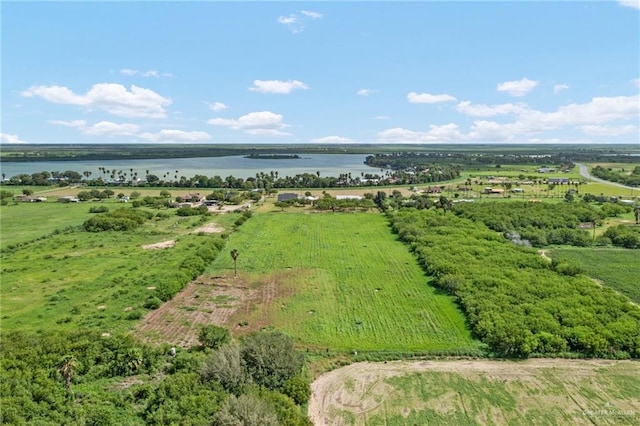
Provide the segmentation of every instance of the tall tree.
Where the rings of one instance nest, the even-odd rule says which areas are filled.
[[[239,256],[239,251],[236,249],[232,249],[230,253],[232,258],[234,262],[234,277],[238,276],[237,275],[237,259]]]

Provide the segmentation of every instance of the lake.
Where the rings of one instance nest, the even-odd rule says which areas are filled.
[[[166,174],[168,179],[173,179],[177,172],[178,177],[183,176],[189,178],[199,174],[209,177],[218,175],[222,177],[232,176],[239,178],[255,177],[256,173],[263,172],[277,171],[279,176],[293,176],[297,174],[321,172],[321,176],[337,176],[342,173],[351,173],[353,177],[358,176],[362,173],[379,173],[379,169],[368,166],[363,163],[367,155],[357,154],[303,154],[300,159],[252,159],[239,156],[193,158],[126,160],[112,160],[29,162],[0,162],[0,171],[8,178],[20,174],[31,174],[43,171],[56,171],[61,172],[71,170],[79,172],[90,171],[94,178],[102,176],[99,167],[103,167],[109,170],[121,170],[129,175],[131,169],[138,173],[138,177],[144,178],[147,171],[162,178]]]

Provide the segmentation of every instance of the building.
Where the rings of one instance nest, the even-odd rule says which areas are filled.
[[[298,194],[292,193],[281,193],[283,194],[278,194],[277,200],[278,202],[285,201],[292,199],[296,199],[298,198]]]

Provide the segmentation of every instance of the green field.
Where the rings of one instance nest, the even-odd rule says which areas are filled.
[[[600,281],[605,285],[614,289],[627,296],[636,303],[640,303],[640,254],[639,250],[621,249],[598,249],[570,248],[555,248],[549,251],[548,255],[555,259],[570,261],[579,265],[587,275]]]
[[[2,289],[0,296],[3,330],[36,330],[43,327],[73,328],[84,327],[110,332],[128,330],[146,311],[142,305],[155,292],[147,288],[156,286],[155,277],[170,274],[180,269],[180,262],[206,240],[214,237],[197,232],[199,227],[215,222],[218,227],[229,230],[238,214],[228,214],[209,217],[176,217],[175,211],[167,210],[135,231],[90,233],[80,229],[79,225],[92,214],[87,212],[93,203],[60,204],[56,203],[22,203],[16,206],[1,207],[3,229],[2,276]],[[170,240],[175,241],[175,247],[163,250],[145,250],[142,246]],[[113,210],[131,206],[106,202]]]
[[[351,351],[395,351],[404,352],[465,351],[478,348],[479,344],[472,339],[461,314],[450,297],[439,293],[429,285],[429,280],[405,245],[395,239],[384,216],[377,213],[337,214],[292,213],[270,213],[256,215],[231,236],[226,249],[238,248],[240,255],[238,262],[238,278],[253,288],[275,285],[275,297],[268,303],[256,304],[250,312],[242,313],[235,319],[253,324],[261,322],[291,334],[300,344],[312,347]],[[234,273],[231,258],[227,255],[218,257],[207,272],[214,275]]]

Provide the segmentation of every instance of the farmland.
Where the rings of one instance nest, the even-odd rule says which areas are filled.
[[[327,373],[314,383],[309,412],[316,425],[405,425],[410,424],[467,425],[494,424],[498,425],[521,424],[573,424],[628,425],[637,424],[640,407],[640,370],[631,362],[532,359],[524,362],[460,361],[391,362],[387,364],[358,363]]]
[[[433,351],[464,352],[478,348],[478,344],[472,340],[461,315],[449,297],[441,294],[428,284],[429,279],[403,245],[394,239],[384,217],[378,213],[365,213],[338,215],[329,214],[269,213],[256,216],[230,237],[226,247],[240,250],[238,278],[244,285],[253,288],[271,285],[275,294],[269,303],[257,304],[233,317],[232,327],[238,323],[269,325],[292,334],[301,345],[343,351],[377,351],[381,350],[427,352]],[[207,270],[210,275],[231,275],[233,266],[229,256],[219,256]]]
[[[587,275],[598,280],[604,285],[612,288],[627,296],[636,303],[640,303],[640,264],[638,260],[639,254],[637,250],[615,249],[584,249],[563,247],[550,250],[550,256],[561,261],[570,261],[579,265]]]

